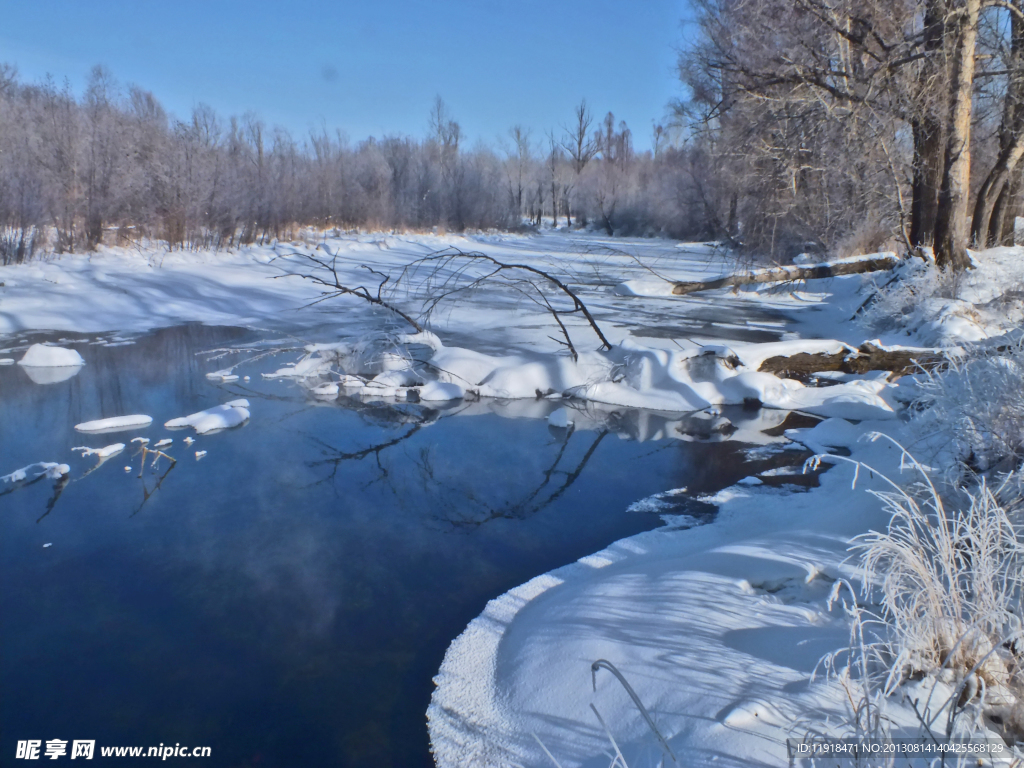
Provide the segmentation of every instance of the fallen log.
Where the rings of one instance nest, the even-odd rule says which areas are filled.
[[[703,281],[675,282],[672,293],[675,295],[685,295],[690,293],[724,287],[826,278],[861,273],[890,270],[897,266],[899,260],[896,254],[887,252],[872,255],[868,257],[810,264],[798,264],[762,269],[722,276]]]
[[[840,372],[850,374],[863,374],[872,371],[889,371],[892,378],[941,367],[948,363],[948,357],[939,350],[923,349],[886,349],[866,341],[857,349],[852,348],[836,353],[799,353],[788,356],[775,356],[764,360],[758,370],[786,378],[808,381],[813,374],[820,372]]]

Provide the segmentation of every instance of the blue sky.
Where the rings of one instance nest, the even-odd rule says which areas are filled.
[[[270,124],[283,125],[300,137],[322,122],[330,129],[340,128],[353,140],[392,132],[423,136],[434,95],[441,95],[471,141],[493,142],[516,123],[532,129],[535,138],[569,120],[574,106],[584,96],[598,118],[610,110],[631,126],[639,149],[647,146],[653,120],[662,121],[668,101],[680,93],[674,67],[686,3],[680,0],[457,0],[267,1],[237,1],[0,0],[0,61],[16,64],[24,81],[37,81],[49,72],[79,92],[93,64],[105,64],[120,82],[135,83],[151,91],[174,116],[187,117],[195,103],[206,102],[223,115],[253,111]]]

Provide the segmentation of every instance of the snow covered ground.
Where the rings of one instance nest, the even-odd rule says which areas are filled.
[[[952,345],[1004,333],[1020,308],[1005,301],[1007,287],[1024,283],[1021,249],[999,249],[943,301],[919,302],[912,292],[853,321],[866,298],[863,288],[879,277],[856,275],[789,286],[671,296],[671,282],[712,277],[733,267],[710,246],[560,233],[534,236],[484,235],[465,237],[358,235],[330,238],[314,251],[315,242],[246,248],[230,254],[111,249],[0,270],[0,332],[14,339],[0,354],[22,357],[24,331],[44,329],[79,333],[128,332],[193,320],[291,333],[311,343],[297,361],[274,374],[301,380],[318,399],[349,393],[372,399],[462,400],[467,411],[485,406],[488,398],[518,398],[555,427],[582,429],[604,409],[627,405],[674,413],[657,428],[684,435],[683,419],[701,419],[713,434],[720,405],[757,401],[777,411],[798,410],[830,418],[816,428],[786,433],[796,446],[842,450],[892,476],[898,476],[900,453],[889,443],[858,440],[875,428],[907,442],[904,384],[881,376],[837,376],[835,386],[812,387],[757,371],[762,360],[781,353],[842,351],[874,336],[883,344]],[[785,740],[841,721],[845,703],[833,688],[808,683],[820,656],[845,644],[848,622],[825,600],[837,578],[852,576],[844,562],[850,537],[886,525],[877,501],[867,493],[880,479],[862,472],[857,490],[850,491],[853,469],[842,464],[820,475],[820,488],[796,488],[754,476],[705,500],[720,510],[708,526],[672,525],[622,541],[496,598],[449,647],[428,715],[432,744],[439,766],[552,764],[548,752],[563,766],[609,766],[613,737],[632,767],[660,764],[663,748],[614,676],[600,669],[592,692],[591,663],[603,658],[622,671],[684,765],[786,765]],[[577,290],[614,346],[605,352],[582,317],[570,316],[566,326],[581,354],[575,362],[561,348],[549,314],[516,294],[487,286],[435,311],[427,332],[415,334],[392,314],[348,296],[317,304],[319,286],[299,276],[314,270],[305,253],[333,259],[344,285],[378,285],[364,265],[394,276],[411,261],[451,246],[556,272]],[[179,421],[198,429],[211,418],[245,420],[244,406],[228,403],[223,413],[199,413]],[[778,451],[754,424],[745,424],[744,439]],[[417,297],[395,293],[390,298],[415,315]],[[236,375],[229,368],[216,373],[225,381]]]

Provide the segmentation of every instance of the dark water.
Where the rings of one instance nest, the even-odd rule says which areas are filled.
[[[567,434],[550,429],[544,420],[504,418],[500,415],[455,416],[421,407],[315,402],[292,382],[259,380],[257,373],[288,362],[271,358],[238,370],[254,381],[213,385],[203,374],[225,364],[196,356],[196,351],[246,340],[246,331],[188,326],[149,334],[126,346],[76,345],[89,364],[66,382],[37,384],[18,366],[0,367],[0,475],[38,460],[70,463],[68,482],[46,479],[14,487],[0,482],[0,765],[13,765],[16,740],[96,739],[96,761],[130,766],[135,760],[101,760],[98,746],[175,744],[211,746],[210,766],[430,766],[424,714],[445,648],[490,599],[536,575],[660,523],[655,516],[625,513],[630,502],[670,487],[713,490],[746,475],[736,444],[628,440],[637,413],[620,413],[605,429]],[[186,432],[167,432],[162,422],[243,395],[252,402],[247,425],[182,445]],[[170,453],[179,460],[140,470],[140,457],[127,450],[86,475],[97,460],[73,455],[71,447],[125,442],[137,435],[175,438]],[[96,437],[74,433],[72,426],[84,420],[133,413],[153,415],[153,427]]]

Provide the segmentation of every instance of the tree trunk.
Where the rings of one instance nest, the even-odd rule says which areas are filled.
[[[825,353],[797,353],[793,355],[771,357],[762,362],[758,370],[782,377],[808,381],[814,373],[832,371],[854,374],[862,374],[872,371],[890,371],[893,378],[945,366],[949,359],[941,350],[917,349],[902,349],[890,350],[879,347],[871,342],[865,342],[856,350],[848,350],[833,354]]]
[[[673,295],[685,295],[694,292],[732,286],[824,278],[875,271],[890,270],[900,262],[894,253],[880,253],[871,258],[833,263],[826,262],[818,264],[785,266],[723,276],[704,281],[684,282],[676,282],[673,289]]]
[[[956,15],[951,24],[952,70],[949,126],[947,135],[943,176],[939,197],[935,237],[935,257],[938,267],[962,271],[970,267],[967,245],[969,233],[968,212],[970,189],[970,150],[973,86],[975,67],[975,58],[981,0],[966,0],[952,12]]]
[[[995,245],[1001,245],[1012,239],[1014,228],[1013,216],[1008,215],[1019,202],[1021,183],[1021,177],[1019,173],[1015,180],[1012,179],[1005,184],[996,201],[989,227],[989,242]]]
[[[947,0],[929,0],[926,5],[922,31],[926,57],[923,62],[920,82],[938,82],[938,87],[924,85],[920,98],[919,113],[912,121],[914,161],[913,166],[911,215],[909,239],[913,247],[929,247],[934,244],[939,192],[944,164],[945,128],[941,114],[947,107],[947,85],[941,56],[944,43]]]
[[[933,246],[936,224],[939,190],[942,175],[944,139],[944,133],[941,123],[929,115],[913,122],[914,158],[912,189],[911,218],[909,238],[911,245],[918,247]]]
[[[1006,193],[1013,171],[1024,155],[1024,124],[1018,128],[1009,145],[1001,151],[996,163],[983,183],[979,191],[972,220],[971,235],[972,242],[979,247],[998,244],[1008,196]],[[1003,204],[1000,208],[997,226],[993,227],[993,215],[1000,200]]]
[[[1012,13],[1010,17],[1011,37],[1011,48],[1009,64],[1010,74],[1005,96],[1000,128],[1000,152],[994,165],[980,188],[972,219],[971,236],[972,242],[979,247],[998,244],[1002,231],[1002,221],[1005,216],[1005,188],[1011,181],[1013,172],[1024,155],[1024,74],[1020,73],[1024,65],[1024,20]],[[993,215],[999,200],[1003,201],[998,221],[993,223]]]

